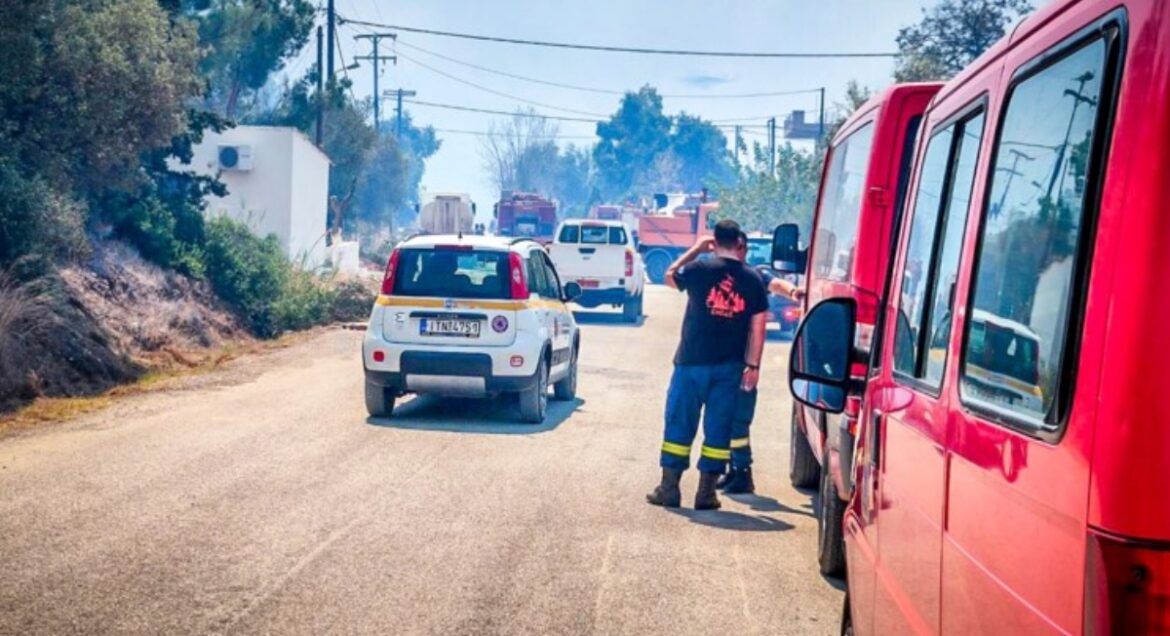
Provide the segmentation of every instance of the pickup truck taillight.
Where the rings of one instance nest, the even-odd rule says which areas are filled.
[[[634,275],[634,255],[631,250],[627,249],[625,252],[625,276],[630,277]]]
[[[398,249],[394,249],[389,257],[384,276],[381,289],[381,293],[385,295],[389,295],[393,293],[394,288],[396,271],[399,263],[400,253]]]
[[[529,297],[529,292],[525,276],[523,257],[517,253],[513,252],[509,254],[509,273],[511,294],[511,298],[517,300],[527,300]]]
[[[1097,636],[1129,634],[1170,634],[1170,545],[1160,545],[1118,538],[1090,530],[1087,544],[1084,617],[1084,633]]]

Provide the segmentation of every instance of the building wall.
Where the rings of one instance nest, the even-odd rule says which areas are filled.
[[[255,126],[239,126],[220,133],[208,132],[194,151],[193,163],[187,168],[206,175],[218,174],[228,191],[227,197],[212,197],[208,204],[208,216],[227,215],[246,224],[259,236],[276,235],[289,258],[299,262],[304,255],[306,267],[316,267],[324,262],[324,244],[315,244],[325,230],[329,171],[329,159],[297,130],[290,128]],[[218,151],[221,145],[249,145],[252,150],[252,170],[219,170]]]
[[[307,267],[317,267],[325,263],[326,257],[325,235],[327,228],[329,177],[330,164],[328,158],[303,135],[298,134],[293,137],[292,180],[294,187],[291,205],[288,248],[293,259],[304,259]]]

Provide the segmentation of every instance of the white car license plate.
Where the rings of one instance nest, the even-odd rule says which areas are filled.
[[[420,323],[420,334],[428,336],[443,336],[476,338],[480,337],[481,322],[476,320],[450,319],[422,319]]]

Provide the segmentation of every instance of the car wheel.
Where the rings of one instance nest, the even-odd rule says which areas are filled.
[[[367,381],[365,385],[365,401],[368,414],[372,417],[388,417],[392,415],[395,402],[395,395],[385,387]]]
[[[549,372],[546,360],[542,358],[536,373],[536,384],[531,388],[519,394],[519,407],[521,420],[527,423],[540,423],[544,421],[547,409]]]
[[[554,384],[554,396],[557,400],[564,401],[569,401],[575,399],[577,387],[578,363],[578,346],[574,345],[571,355],[570,365],[567,375],[562,379]]]
[[[659,284],[663,284],[666,272],[673,260],[669,254],[660,250],[649,253],[645,259],[645,267],[647,276],[652,283]]]
[[[813,488],[817,483],[820,468],[809,444],[807,437],[797,423],[797,407],[794,407],[791,420],[790,441],[790,483],[797,488]]]
[[[843,540],[843,518],[847,504],[839,498],[836,485],[829,470],[822,470],[817,510],[818,526],[818,559],[821,573],[826,576],[839,577],[845,573],[845,554]]]
[[[851,606],[848,592],[846,592],[844,602],[841,626],[841,636],[853,636],[854,632],[851,613]]]
[[[623,321],[629,323],[636,323],[640,316],[639,297],[627,294],[624,299],[622,307],[623,313]]]

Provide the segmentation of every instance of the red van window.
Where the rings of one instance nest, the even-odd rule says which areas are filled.
[[[979,251],[976,259],[972,317],[968,324],[962,383],[963,398],[1002,413],[1024,416],[1028,420],[1049,420],[1059,390],[1070,318],[1072,290],[1085,207],[1087,178],[1102,95],[1102,79],[1107,51],[1103,40],[1095,40],[1020,82],[1010,94],[995,155]]]
[[[814,268],[816,275],[832,280],[845,281],[850,278],[853,253],[856,241],[864,187],[873,140],[874,126],[871,122],[851,134],[833,148],[823,194],[813,248]]]

